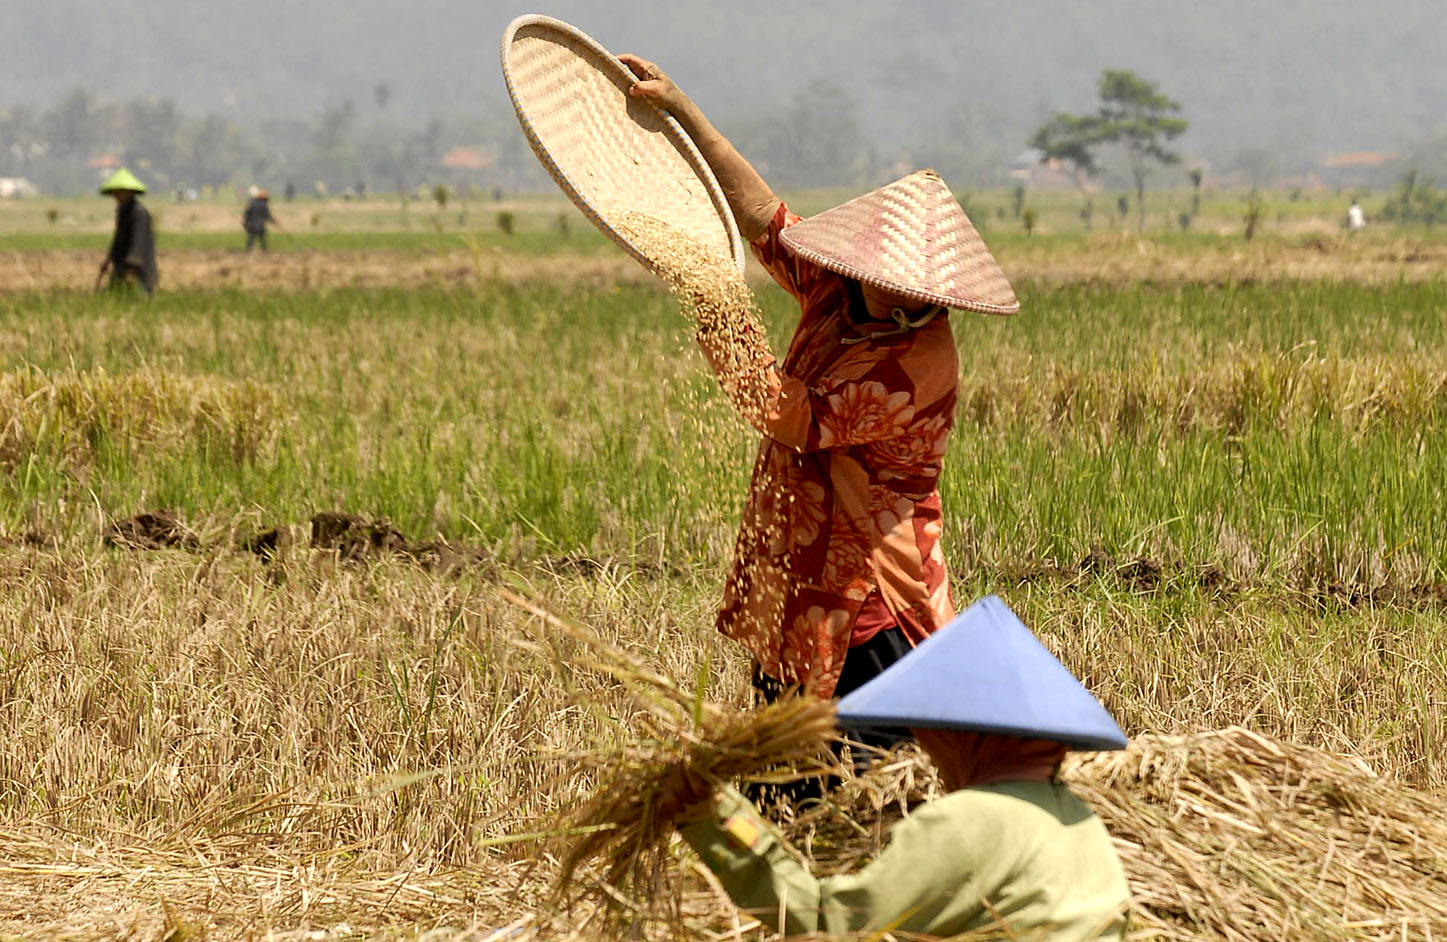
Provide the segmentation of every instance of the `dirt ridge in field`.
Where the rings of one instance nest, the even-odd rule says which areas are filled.
[[[635,261],[622,255],[530,255],[489,251],[476,255],[468,251],[425,255],[380,250],[326,250],[248,255],[232,251],[187,250],[160,254],[161,290],[313,290],[318,289],[439,286],[470,287],[493,280],[520,283],[561,280],[588,284],[645,282],[652,279]],[[93,286],[99,255],[72,251],[0,252],[0,292],[57,291],[89,291]]]
[[[1002,266],[1013,282],[1047,284],[1244,284],[1293,280],[1337,280],[1369,284],[1428,281],[1442,278],[1447,262],[1447,246],[1406,242],[1353,244],[1341,239],[1182,250],[1176,247],[1121,237],[1091,238],[1063,249],[1056,245],[1013,247],[999,253]],[[234,250],[185,250],[160,253],[161,290],[189,289],[304,290],[351,287],[471,286],[485,281],[656,284],[652,276],[621,252],[584,255],[570,252],[540,255],[489,248],[481,252],[457,251],[425,255],[389,250],[312,250],[251,255]],[[90,290],[102,252],[98,251],[0,251],[0,292]],[[751,279],[763,277],[755,268]]]
[[[1177,592],[1200,593],[1223,599],[1267,592],[1280,604],[1315,609],[1328,606],[1339,609],[1386,607],[1409,611],[1447,611],[1447,583],[1436,581],[1413,582],[1389,577],[1376,580],[1333,578],[1304,564],[1269,581],[1230,571],[1230,566],[1139,554],[1113,555],[1098,544],[1075,563],[1041,559],[972,567],[967,571],[977,581],[1014,586],[1041,585],[1076,593],[1099,581],[1129,593],[1148,596]],[[392,559],[411,560],[423,569],[448,578],[470,572],[492,574],[504,563],[489,548],[439,538],[416,542],[385,517],[334,511],[317,511],[304,526],[285,523],[237,528],[206,522],[194,529],[174,511],[162,508],[112,520],[101,533],[102,544],[121,550],[145,551],[167,549],[201,553],[234,551],[274,562],[297,550],[332,553],[341,561],[362,565]],[[644,558],[576,552],[544,556],[535,561],[545,571],[585,578],[622,574],[647,578],[676,578],[688,571],[685,564]],[[10,536],[0,533],[0,550],[60,551],[59,540],[40,527]]]

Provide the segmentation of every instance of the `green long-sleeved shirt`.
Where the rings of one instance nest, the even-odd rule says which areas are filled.
[[[817,880],[789,851],[784,841],[741,794],[729,788],[719,795],[715,816],[685,824],[682,834],[739,905],[771,927],[792,934],[812,932],[841,933],[868,929],[901,930],[945,937],[997,925],[997,916],[1019,940],[1121,939],[1125,932],[1129,895],[1122,869],[1102,823],[1065,785],[1046,783],[1004,783],[960,790],[921,806],[893,829],[890,842],[876,860],[858,872]],[[782,908],[785,926],[777,925]]]

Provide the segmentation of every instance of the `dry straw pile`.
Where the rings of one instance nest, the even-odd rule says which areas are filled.
[[[207,938],[296,938],[339,924],[412,937],[409,926],[508,927],[506,938],[603,938],[598,923],[578,937],[535,915],[561,866],[518,840],[566,808],[590,809],[566,821],[616,825],[596,832],[604,861],[578,865],[574,886],[596,901],[619,859],[639,874],[616,905],[635,915],[657,865],[671,886],[648,900],[653,913],[678,912],[690,931],[643,924],[643,938],[769,938],[700,875],[678,842],[647,842],[669,832],[665,820],[645,820],[664,767],[686,758],[722,778],[774,746],[747,741],[756,714],[703,705],[697,664],[711,665],[706,700],[744,705],[749,687],[740,657],[706,627],[704,612],[678,621],[666,615],[694,604],[686,591],[659,598],[621,574],[542,582],[528,594],[573,614],[630,657],[623,674],[672,677],[673,687],[622,682],[592,647],[491,583],[443,578],[391,557],[362,566],[290,550],[278,560],[280,579],[263,579],[252,556],[108,553],[82,558],[38,549],[0,553],[0,586],[12,604],[0,612],[5,731],[0,761],[0,935],[115,939],[123,922],[137,939],[162,937],[160,899]],[[1447,939],[1447,819],[1431,792],[1417,791],[1328,754],[1236,730],[1172,738],[1140,736],[1126,753],[1075,758],[1065,775],[1114,833],[1138,903],[1136,939]],[[876,853],[904,809],[938,789],[928,763],[902,752],[830,797],[833,805],[805,813],[786,832],[821,873],[860,865]],[[491,938],[484,930],[425,938]]]
[[[554,898],[568,911],[589,898],[597,905],[594,914],[615,925],[626,917],[679,916],[670,838],[685,798],[678,794],[683,770],[715,787],[746,777],[755,781],[785,781],[826,771],[829,743],[837,736],[833,701],[791,695],[753,711],[743,711],[708,701],[703,694],[710,667],[700,666],[698,689],[690,691],[592,631],[569,622],[504,589],[501,597],[537,616],[563,636],[581,643],[589,667],[613,678],[630,692],[637,708],[628,733],[642,737],[618,747],[576,754],[573,761],[596,772],[593,796],[572,809],[552,832],[566,840]],[[595,860],[601,864],[601,874],[585,873],[586,865]]]
[[[1140,736],[1125,752],[1075,758],[1065,777],[1101,817],[1117,844],[1134,896],[1131,939],[1218,939],[1248,942],[1271,940],[1429,940],[1447,937],[1447,812],[1432,797],[1378,777],[1355,762],[1236,728],[1177,737]],[[785,833],[821,875],[864,865],[887,840],[889,829],[910,805],[938,793],[938,784],[923,755],[909,750],[882,763],[791,823]],[[699,889],[692,912],[704,911],[703,899],[718,894]]]
[[[1087,756],[1075,762],[1067,777],[1104,820],[1122,855],[1139,909],[1137,924],[1156,938],[1423,940],[1447,937],[1447,810],[1434,796],[1405,788],[1353,761],[1234,728],[1179,737],[1140,737],[1125,752]]]

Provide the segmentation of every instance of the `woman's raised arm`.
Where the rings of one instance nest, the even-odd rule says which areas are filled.
[[[759,173],[711,123],[687,95],[654,63],[631,54],[623,54],[618,57],[640,80],[629,89],[629,95],[651,101],[672,114],[690,136],[719,181],[744,239],[751,243],[764,234],[779,205],[779,201]]]

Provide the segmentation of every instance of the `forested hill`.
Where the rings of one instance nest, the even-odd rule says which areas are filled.
[[[821,96],[829,108],[847,108],[884,153],[943,135],[1000,138],[1014,149],[1050,111],[1090,107],[1096,78],[1104,66],[1134,68],[1181,102],[1192,125],[1187,148],[1222,161],[1247,148],[1266,147],[1290,157],[1341,150],[1389,149],[1447,123],[1447,29],[1440,0],[1214,0],[1208,3],[1180,0],[922,0],[915,2],[776,0],[554,0],[543,11],[571,20],[615,50],[633,50],[660,60],[713,114],[742,123]],[[259,0],[228,6],[181,0],[11,0],[0,14],[0,110],[16,104],[48,105],[77,85],[110,97],[170,97],[189,112],[214,112],[233,120],[312,115],[345,99],[395,114],[497,113],[507,108],[497,65],[497,38],[510,17],[527,9],[486,0]]]

